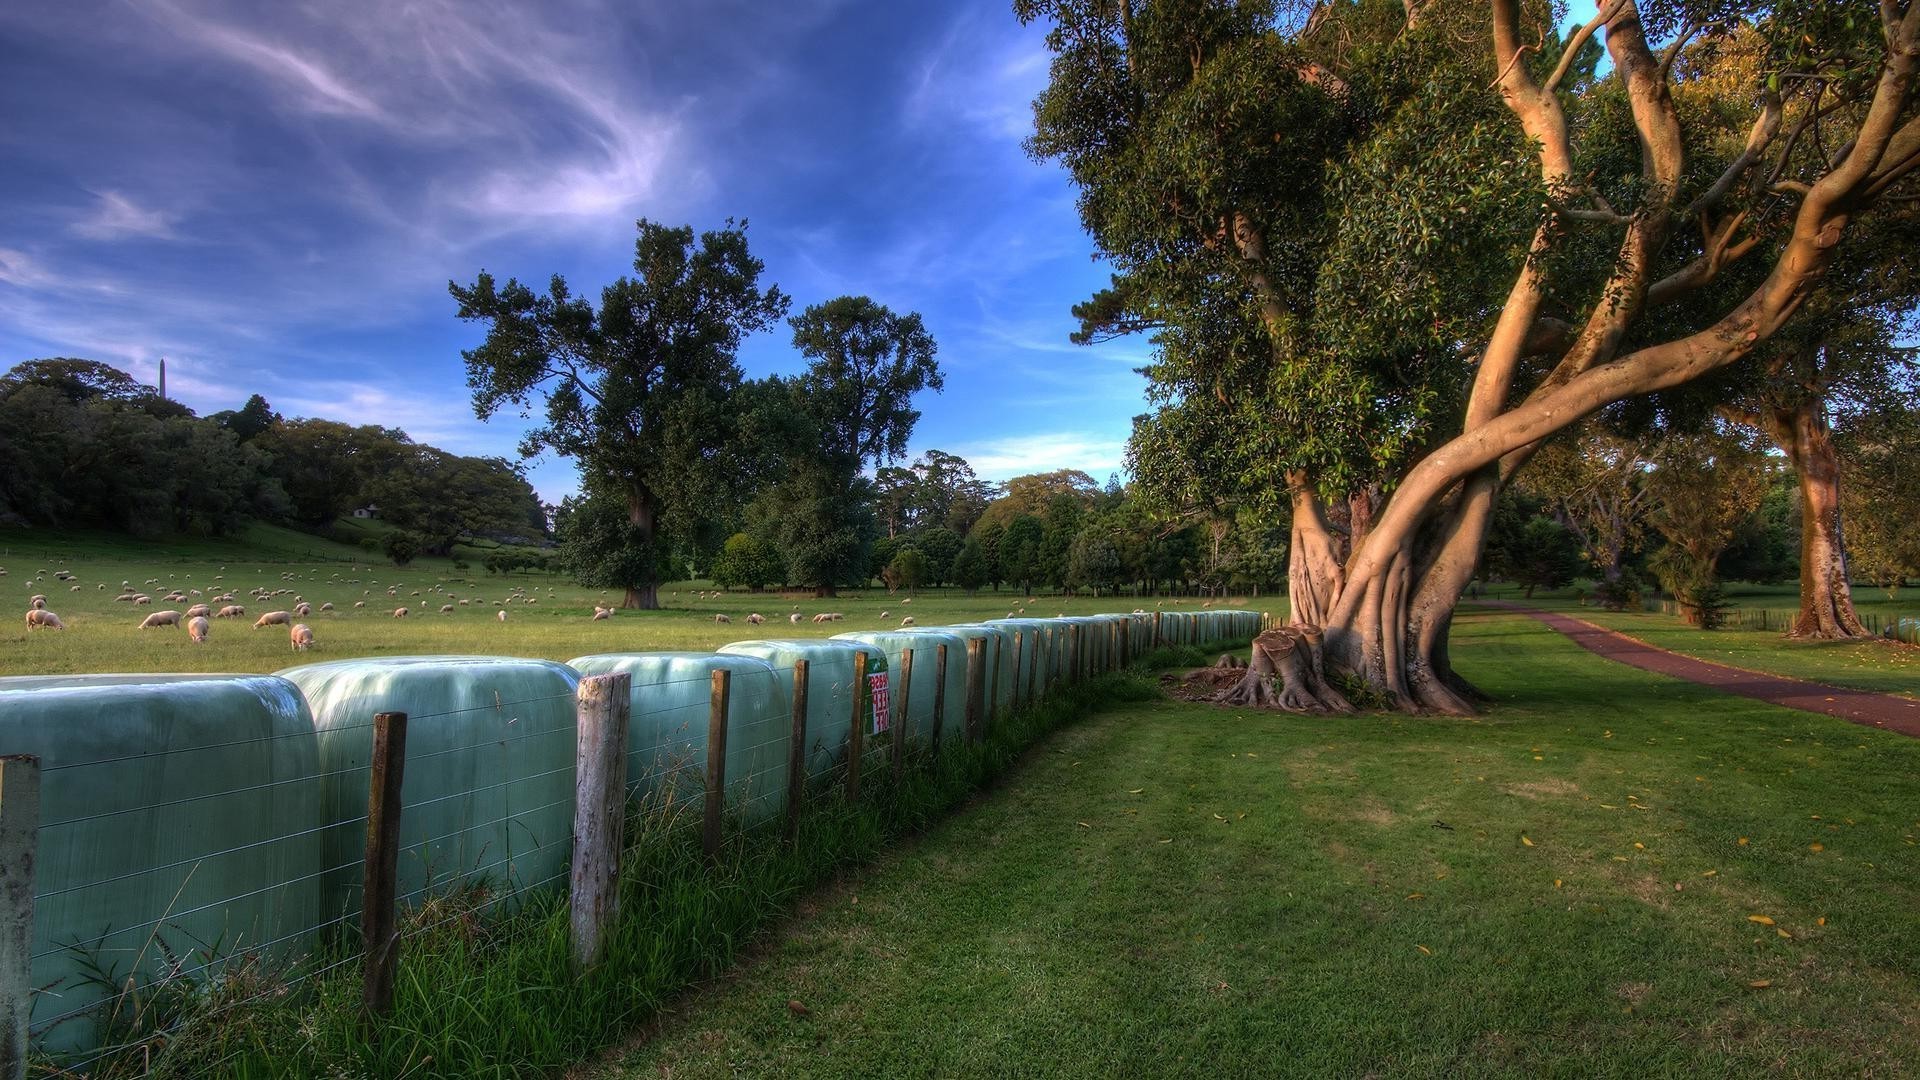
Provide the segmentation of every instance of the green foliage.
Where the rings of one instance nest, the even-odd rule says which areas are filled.
[[[945,526],[931,526],[915,534],[912,539],[912,544],[926,559],[926,580],[928,584],[942,584],[952,579],[952,565],[963,544],[961,536]]]
[[[410,564],[421,551],[423,546],[421,538],[414,534],[397,530],[386,534],[381,541],[381,547],[384,554],[396,567],[404,567]]]
[[[784,575],[784,567],[778,553],[770,546],[744,532],[733,534],[725,543],[719,556],[714,562],[710,576],[716,585],[723,589],[741,586],[756,590],[781,582]]]
[[[671,228],[640,220],[631,277],[621,277],[602,290],[599,308],[573,295],[564,278],[554,275],[543,293],[510,278],[503,287],[484,271],[468,287],[449,283],[461,319],[487,325],[484,344],[464,353],[475,414],[485,420],[504,408],[544,405],[544,422],[526,434],[520,450],[527,457],[549,449],[578,461],[589,483],[623,495],[632,536],[599,527],[579,533],[572,562],[604,581],[614,572],[645,575],[618,582],[624,588],[651,589],[660,559],[652,550],[657,529],[693,537],[715,510],[711,492],[725,489],[747,466],[737,451],[738,406],[732,402],[742,377],[735,355],[744,337],[770,327],[787,312],[789,301],[776,287],[759,288],[763,264],[748,252],[744,224],[696,235],[690,227]],[[579,549],[588,534],[618,545],[597,559]]]
[[[1526,597],[1531,598],[1537,588],[1556,589],[1570,584],[1580,570],[1579,546],[1571,532],[1557,522],[1543,517],[1532,517],[1524,523],[1515,542],[1509,547],[1489,550],[1495,573],[1524,587]]]
[[[970,538],[963,546],[954,561],[951,573],[954,583],[970,595],[976,592],[989,581],[990,574],[984,549],[978,540]]]
[[[633,525],[622,497],[589,484],[584,494],[565,499],[555,515],[556,548],[554,561],[580,584],[594,587],[626,589],[634,584],[657,581],[662,571],[662,553],[651,535]]]
[[[890,561],[882,576],[890,591],[905,590],[912,593],[926,581],[928,574],[928,559],[916,548],[909,545],[900,548]]]
[[[1111,535],[1103,530],[1087,529],[1076,535],[1070,547],[1067,574],[1069,587],[1094,589],[1096,593],[1116,591],[1124,576],[1125,568],[1120,552]]]
[[[1044,537],[1044,528],[1039,518],[1029,514],[1022,514],[1012,519],[1001,538],[999,546],[1000,578],[1017,587],[1023,593],[1030,594],[1039,578]]]

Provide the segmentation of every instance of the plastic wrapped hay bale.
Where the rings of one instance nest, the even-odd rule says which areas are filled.
[[[37,756],[42,771],[31,973],[33,1043],[42,1050],[63,1051],[90,1047],[98,1035],[87,1011],[109,992],[85,976],[93,964],[121,983],[131,975],[141,985],[183,960],[188,978],[212,976],[226,958],[256,950],[276,960],[309,950],[323,920],[320,826],[324,818],[313,722],[297,689],[272,676],[170,675],[103,675],[0,678],[0,742],[6,753]]]
[[[868,705],[863,709],[866,735],[873,734],[874,697],[888,689],[887,655],[881,650],[864,648],[851,642],[822,639],[797,639],[789,640],[749,640],[723,645],[720,654],[754,657],[771,664],[787,708],[791,708],[792,673],[795,660],[809,661],[807,714],[808,777],[826,776],[846,760],[846,748],[851,725],[855,686],[855,657],[862,652],[868,653]]]
[[[300,688],[314,716],[329,828],[323,833],[328,906],[334,911],[358,908],[374,715],[382,711],[408,714],[397,887],[402,902],[467,884],[486,887],[502,898],[568,873],[573,822],[577,674],[565,665],[541,660],[469,656],[352,659],[291,668],[278,673]]]
[[[985,624],[1018,635],[1018,654],[1009,654],[1009,676],[1015,687],[1015,699],[1023,703],[1028,702],[1042,693],[1047,681],[1049,655],[1048,636],[1053,631],[1052,620],[1023,618],[987,620]]]
[[[780,813],[787,794],[791,672],[779,673],[766,661],[748,656],[685,652],[599,654],[580,657],[567,663],[583,676],[626,673],[631,679],[627,780],[629,791],[659,803],[699,797],[704,788],[713,673],[721,669],[730,673],[725,771],[727,799],[752,824]]]

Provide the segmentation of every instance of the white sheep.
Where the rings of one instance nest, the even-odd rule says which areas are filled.
[[[914,626],[915,624],[915,619],[911,616],[905,616],[900,625],[902,628]]]
[[[325,602],[320,607],[321,612],[330,612],[335,609],[335,605],[331,602]]]
[[[143,594],[134,595],[132,602],[137,606],[151,605],[152,601],[151,597]]]
[[[309,616],[312,610],[311,605],[307,602],[302,601],[295,606],[293,610],[294,614],[302,617]]]
[[[197,618],[206,617],[211,614],[211,608],[206,604],[202,603],[191,606],[185,613],[186,617],[190,619]]]
[[[747,617],[747,623],[758,625],[766,622],[763,616],[756,612],[750,613]]]
[[[602,608],[596,605],[591,621],[601,621],[608,620],[612,613],[611,609]]]
[[[46,598],[42,595],[35,595],[30,600],[29,605],[30,609],[44,609],[46,606]]]
[[[879,619],[884,620],[890,617],[890,613],[883,610],[879,615]]]
[[[365,607],[365,601],[356,601],[354,605],[354,609],[361,609]]]
[[[802,616],[796,612],[790,614],[789,617],[790,623],[797,624],[802,622]]]
[[[310,628],[304,624],[293,624],[290,629],[290,642],[292,651],[304,651],[312,647],[313,641],[313,634]]]
[[[813,616],[811,621],[816,624],[824,623],[830,620],[830,616],[826,613],[818,613]]]
[[[287,625],[291,623],[291,614],[284,610],[278,610],[265,613],[259,617],[253,625],[253,629],[257,630],[270,625]]]
[[[210,620],[204,615],[189,617],[187,628],[190,640],[195,643],[203,644],[208,640],[210,625]]]
[[[220,618],[229,618],[242,617],[246,614],[244,606],[234,605],[226,605],[221,608],[215,613],[215,617]]]
[[[149,614],[139,625],[140,629],[156,628],[166,626],[179,626],[183,617],[179,611],[171,610],[162,610]]]
[[[718,624],[730,623],[732,619],[727,615],[723,613],[714,615],[713,621]]]
[[[506,610],[500,610],[496,613],[499,622],[504,623],[507,621],[508,616]]]
[[[398,619],[407,617],[409,612],[407,607],[403,606],[396,608],[393,612],[392,617]]]
[[[65,629],[64,624],[56,614],[49,610],[36,608],[26,612],[26,627],[30,630],[37,628],[56,629]]]
[[[454,609],[454,605],[450,604],[444,604],[439,609],[442,614],[451,613]]]

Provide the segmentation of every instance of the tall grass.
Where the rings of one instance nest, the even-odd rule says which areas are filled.
[[[710,862],[701,852],[697,800],[633,806],[621,872],[619,913],[602,962],[582,975],[573,970],[565,892],[554,887],[517,898],[512,910],[484,883],[471,883],[406,912],[392,1013],[371,1021],[360,1014],[357,940],[334,943],[272,978],[253,964],[228,965],[245,980],[139,991],[167,1008],[143,1010],[147,1031],[120,1026],[108,1034],[118,1049],[87,1066],[94,1077],[510,1077],[550,1070],[579,1060],[645,1021],[676,993],[722,971],[804,893],[925,827],[1003,773],[1020,754],[1051,732],[1105,706],[1147,700],[1156,693],[1150,672],[1158,667],[1205,664],[1207,648],[1154,651],[1128,670],[1060,689],[1030,706],[1001,714],[980,744],[966,745],[954,723],[937,755],[919,746],[898,782],[870,756],[859,802],[847,802],[837,782],[811,790],[794,842],[787,843],[777,822],[746,830],[731,821],[721,857]],[[75,1062],[42,1059],[37,1071],[56,1075]]]

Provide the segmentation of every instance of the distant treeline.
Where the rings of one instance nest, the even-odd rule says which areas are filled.
[[[280,417],[256,394],[242,408],[201,417],[109,364],[57,357],[20,363],[0,378],[0,525],[103,528],[148,537],[179,533],[226,535],[257,519],[322,531],[357,508],[373,506],[382,521],[417,535],[421,552],[444,555],[461,537],[483,535],[537,540],[547,533],[545,509],[515,466],[502,459],[459,456],[413,441],[399,429]]]

